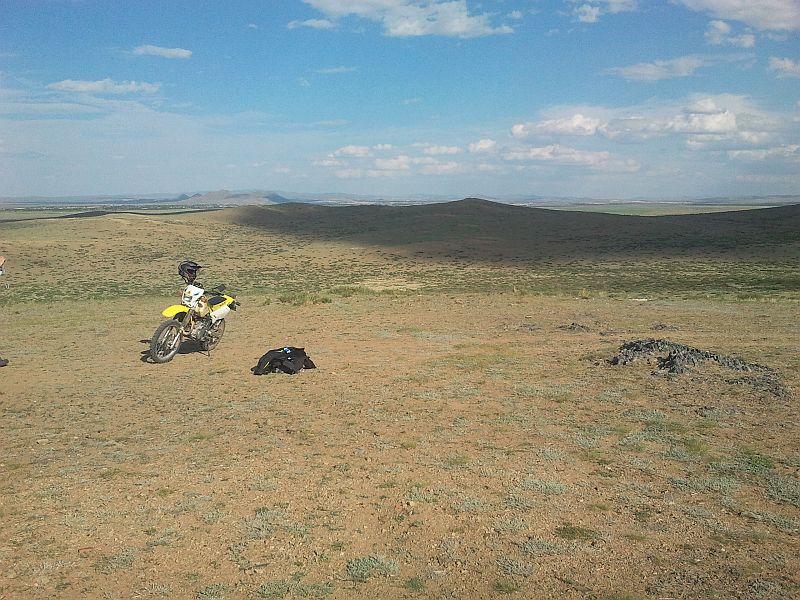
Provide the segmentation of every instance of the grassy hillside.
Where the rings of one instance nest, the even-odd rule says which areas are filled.
[[[472,199],[450,203],[402,207],[376,206],[333,207],[293,204],[276,207],[250,207],[214,213],[210,219],[263,229],[274,232],[300,234],[318,238],[350,240],[379,246],[400,247],[421,247],[443,250],[459,247],[469,249],[472,259],[491,259],[504,250],[531,257],[560,258],[587,256],[599,259],[625,253],[663,254],[707,253],[732,251],[756,254],[769,254],[778,249],[797,254],[800,243],[800,205],[747,211],[645,218],[635,216],[569,212],[508,205]]]
[[[479,200],[466,200],[454,203],[403,207],[373,206],[331,207],[302,204],[157,214],[90,212],[66,218],[46,218],[0,223],[5,252],[10,258],[8,283],[13,285],[0,296],[0,304],[51,298],[98,298],[170,293],[179,282],[174,271],[178,262],[188,257],[210,265],[206,277],[229,284],[240,293],[256,293],[274,298],[308,294],[323,298],[344,294],[392,290],[434,293],[497,291],[556,295],[665,298],[800,299],[800,206],[713,214],[649,217],[564,212],[497,204]]]

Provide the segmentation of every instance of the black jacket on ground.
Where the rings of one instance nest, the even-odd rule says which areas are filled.
[[[288,347],[283,348],[271,350],[264,354],[259,360],[257,365],[251,369],[254,375],[262,375],[266,373],[276,373],[280,372],[290,374],[295,374],[304,369],[311,369],[317,367],[305,352],[304,348]]]

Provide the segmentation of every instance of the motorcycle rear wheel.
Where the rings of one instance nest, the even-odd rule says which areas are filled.
[[[159,363],[165,363],[170,361],[180,349],[181,341],[181,330],[182,324],[176,320],[169,320],[161,323],[153,334],[150,344],[150,355],[154,362]]]
[[[225,319],[220,319],[211,327],[207,336],[207,341],[204,342],[204,348],[208,351],[212,350],[219,344],[225,329]]]

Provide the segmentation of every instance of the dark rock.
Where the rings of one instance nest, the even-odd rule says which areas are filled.
[[[648,359],[654,355],[668,353],[665,357],[657,356],[658,368],[666,371],[671,375],[683,374],[697,366],[703,361],[711,361],[734,371],[748,373],[756,373],[756,375],[728,380],[728,383],[740,384],[747,383],[783,399],[791,398],[791,391],[781,383],[779,375],[768,367],[754,363],[748,363],[740,359],[694,348],[662,339],[644,339],[625,342],[620,348],[618,354],[609,360],[611,365],[626,365],[640,358]]]

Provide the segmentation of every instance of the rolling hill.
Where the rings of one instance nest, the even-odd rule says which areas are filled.
[[[292,203],[275,206],[249,206],[206,213],[193,217],[259,229],[275,233],[299,235],[309,238],[354,242],[432,256],[457,252],[475,260],[500,260],[510,258],[550,258],[614,256],[629,254],[657,256],[668,255],[682,256],[700,253],[797,256],[800,252],[800,205],[718,213],[648,217],[559,211],[509,205],[471,198],[455,202],[403,207],[373,205],[337,207]]]

